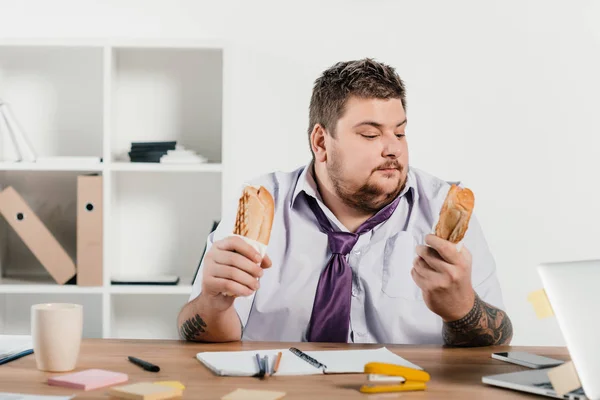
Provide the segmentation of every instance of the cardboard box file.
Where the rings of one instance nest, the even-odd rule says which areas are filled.
[[[84,175],[77,177],[77,284],[81,286],[102,286],[103,282],[103,228],[102,175]]]
[[[43,223],[13,187],[9,186],[0,193],[0,212],[43,266],[57,283],[63,284],[70,280],[76,273],[75,265],[67,253]]]

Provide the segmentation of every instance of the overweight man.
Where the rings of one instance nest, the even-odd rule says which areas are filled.
[[[393,68],[370,59],[337,63],[322,73],[315,82],[310,103],[308,137],[313,160],[293,172],[274,172],[257,178],[248,184],[264,186],[273,195],[275,210],[270,241],[264,257],[242,239],[232,236],[238,203],[234,200],[223,212],[221,223],[207,238],[207,248],[188,303],[180,310],[178,328],[182,338],[189,341],[218,342],[243,340],[421,344],[444,344],[450,346],[479,346],[508,344],[512,337],[512,326],[504,307],[494,261],[476,217],[472,216],[465,236],[459,246],[431,234],[450,186],[447,182],[409,165],[405,85]]]

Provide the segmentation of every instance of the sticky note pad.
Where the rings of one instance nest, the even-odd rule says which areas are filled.
[[[529,294],[527,300],[531,303],[538,318],[541,319],[553,316],[554,314],[553,310],[549,301],[546,293],[544,289],[539,290]]]
[[[170,399],[182,396],[182,390],[164,385],[160,385],[148,382],[144,382],[142,383],[138,383],[114,387],[109,390],[109,394],[112,396],[123,399],[142,400],[163,400]]]
[[[78,372],[52,377],[48,379],[48,385],[59,386],[78,389],[82,389],[86,391],[104,387],[125,382],[129,379],[127,374],[98,369],[89,369]]]
[[[270,391],[258,390],[238,389],[220,398],[223,400],[278,400],[283,398],[287,394],[284,392]]]
[[[579,378],[572,361],[569,361],[557,367],[550,369],[547,374],[554,389],[557,393],[561,397],[570,392],[578,389],[582,387]]]
[[[183,390],[186,388],[185,387],[181,382],[177,381],[156,381],[158,382],[154,382],[154,384],[157,384],[175,388],[178,389]]]

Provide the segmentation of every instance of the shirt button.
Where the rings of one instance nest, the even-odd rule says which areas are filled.
[[[357,295],[357,289],[353,287],[351,292],[353,297],[356,297]]]
[[[352,252],[356,255],[360,255],[361,253],[361,251],[360,250],[356,250]]]

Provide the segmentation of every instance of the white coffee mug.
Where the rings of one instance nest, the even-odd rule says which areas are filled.
[[[80,349],[83,327],[83,308],[80,304],[58,303],[35,304],[31,308],[31,333],[33,341],[33,347],[37,368],[44,371],[55,372],[63,372],[75,369]]]

